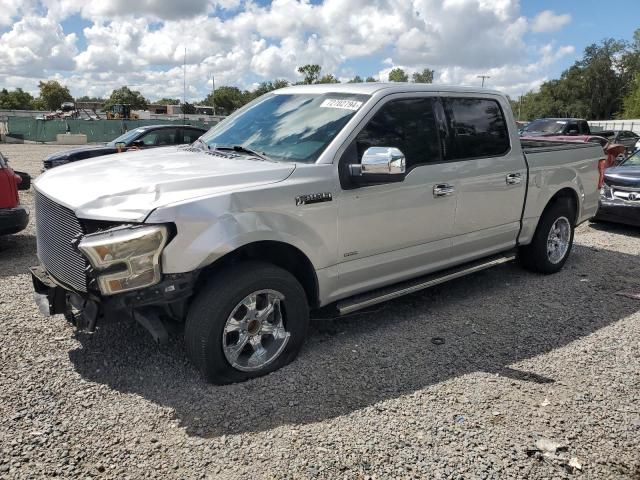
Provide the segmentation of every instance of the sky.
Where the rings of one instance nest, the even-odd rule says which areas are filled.
[[[435,70],[434,84],[479,85],[478,75],[488,75],[485,85],[516,97],[555,77],[581,57],[584,47],[608,37],[630,40],[640,17],[640,0],[623,0],[566,2],[535,0],[259,0],[0,0],[0,88],[22,88],[36,95],[39,80],[55,79],[68,86],[73,96],[108,96],[112,90],[126,84],[151,99],[183,97],[183,65],[186,50],[186,101],[195,102],[210,93],[214,76],[216,86],[232,85],[251,90],[261,82],[277,78],[298,81],[297,67],[314,62],[343,81],[357,75],[385,81],[391,68],[400,67],[409,73],[427,68]]]

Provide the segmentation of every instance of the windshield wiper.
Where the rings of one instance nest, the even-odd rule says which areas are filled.
[[[200,138],[198,138],[193,142],[192,146],[199,142],[200,143],[204,146],[206,150],[210,150],[210,146]]]
[[[237,152],[246,153],[259,159],[264,161],[275,162],[263,154],[239,144],[236,145],[225,145],[221,146],[217,144],[215,148],[219,150],[232,150]]]

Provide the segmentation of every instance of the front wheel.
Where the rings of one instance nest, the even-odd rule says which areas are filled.
[[[197,295],[188,312],[185,329],[185,339],[188,355],[208,381],[218,384],[234,383],[267,374],[291,362],[297,355],[306,335],[309,317],[306,295],[300,283],[287,271],[270,264],[259,262],[245,262],[219,272]]]
[[[575,215],[572,208],[568,202],[560,200],[551,206],[543,213],[531,243],[520,248],[520,259],[525,268],[537,272],[547,274],[555,273],[562,269],[568,257],[572,247],[574,235],[574,219]]]

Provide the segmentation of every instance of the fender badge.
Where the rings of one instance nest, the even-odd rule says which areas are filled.
[[[321,193],[317,193],[302,195],[295,197],[296,206],[299,206],[331,201],[332,201],[332,192],[323,192]]]

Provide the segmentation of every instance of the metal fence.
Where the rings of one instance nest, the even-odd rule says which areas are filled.
[[[141,126],[162,124],[175,125],[188,124],[208,129],[218,121],[207,122],[203,121],[163,120],[159,119],[141,120],[92,120],[64,119],[44,120],[27,117],[8,116],[7,121],[7,130],[6,135],[19,140],[39,142],[55,142],[58,134],[70,133],[75,134],[86,134],[88,143],[111,141],[123,133]]]
[[[627,120],[617,120],[595,121],[588,121],[588,123],[591,128],[596,127],[602,130],[625,130],[632,131],[636,133],[640,134],[640,119],[629,119]]]

